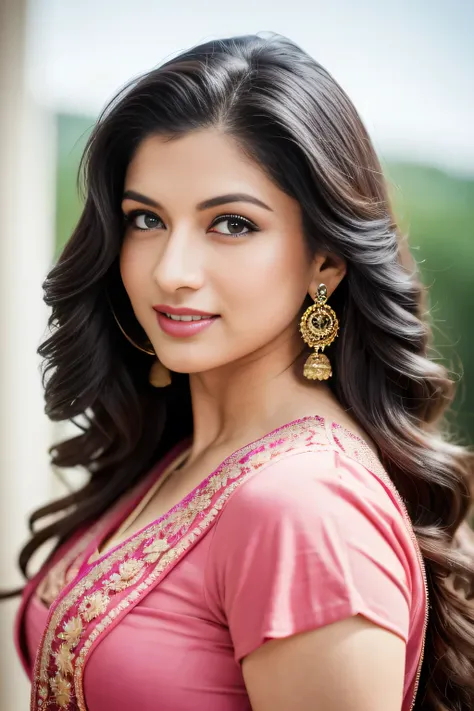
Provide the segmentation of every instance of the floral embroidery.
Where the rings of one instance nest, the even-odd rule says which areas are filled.
[[[99,591],[85,597],[83,601],[79,607],[79,611],[85,621],[90,622],[97,617],[105,612],[108,604],[108,597]]]
[[[145,561],[134,559],[129,559],[120,565],[118,572],[113,574],[104,584],[108,592],[119,592],[125,589],[134,583],[139,577],[145,565]]]
[[[59,674],[50,680],[50,684],[54,694],[57,704],[61,708],[66,708],[69,704],[71,696],[71,683],[63,678]]]
[[[83,555],[90,542],[95,538],[99,531],[107,526],[110,519],[115,513],[115,506],[106,517],[96,524],[90,527],[76,542],[49,570],[39,587],[37,592],[40,597],[48,607],[54,602],[61,590],[73,580],[77,575],[80,569],[80,565],[83,561]]]
[[[83,629],[83,625],[80,617],[76,616],[65,622],[63,626],[63,632],[58,633],[58,638],[59,638],[65,641],[69,648],[74,648],[78,643],[80,639]]]
[[[158,560],[162,553],[169,549],[169,543],[164,539],[158,539],[153,540],[151,544],[147,545],[143,550],[143,560],[148,563],[154,563]]]
[[[129,608],[137,603],[179,557],[196,541],[215,519],[235,489],[267,463],[292,451],[309,447],[315,450],[342,450],[365,465],[396,493],[396,489],[380,463],[365,442],[343,428],[327,425],[322,417],[312,416],[289,424],[232,454],[188,497],[166,514],[101,558],[90,564],[76,584],[66,590],[53,605],[37,658],[32,693],[32,711],[48,705],[49,711],[60,709],[86,711],[83,686],[83,672],[89,653],[104,631]],[[419,552],[420,565],[426,582],[423,559]],[[411,529],[410,519],[405,511],[407,526]],[[49,696],[48,679],[54,698]],[[412,531],[413,541],[418,550],[416,538]],[[72,674],[73,682],[65,679]],[[420,671],[423,656],[422,652],[419,664]]]
[[[57,652],[54,653],[54,655],[59,672],[63,675],[73,675],[73,670],[72,663],[74,656],[71,652],[68,645],[64,642],[59,648]]]

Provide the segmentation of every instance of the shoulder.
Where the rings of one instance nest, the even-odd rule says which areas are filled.
[[[233,494],[222,511],[220,527],[224,527],[234,519],[252,521],[259,525],[294,518],[301,522],[308,516],[314,526],[318,518],[324,516],[325,521],[350,515],[354,519],[364,515],[369,518],[377,517],[395,523],[402,519],[402,508],[387,474],[373,454],[370,463],[356,458],[334,445],[302,447],[282,454],[255,471]]]
[[[392,488],[383,478],[383,468],[375,474],[369,467],[336,447],[310,447],[289,451],[262,466],[234,491],[222,510],[213,532],[209,562],[217,569],[235,569],[234,563],[249,564],[250,559],[272,561],[276,566],[286,561],[287,571],[294,569],[294,560],[334,570],[343,566],[357,564],[358,571],[366,571],[368,561],[391,569],[393,575],[408,580],[417,565],[416,551],[407,520]]]

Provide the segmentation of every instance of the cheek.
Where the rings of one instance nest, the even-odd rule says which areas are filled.
[[[253,247],[241,256],[236,254],[225,274],[221,273],[223,291],[226,295],[226,305],[233,322],[252,331],[259,330],[266,333],[284,328],[290,324],[295,317],[305,298],[310,279],[310,262],[303,243],[296,240],[287,239],[269,240]],[[251,323],[255,325],[255,329],[248,327]]]
[[[137,249],[137,245],[131,242],[124,241],[120,255],[119,265],[122,282],[131,304],[132,310],[138,322],[146,330],[149,308],[147,304],[147,261],[149,266],[150,260],[143,255],[143,250]]]

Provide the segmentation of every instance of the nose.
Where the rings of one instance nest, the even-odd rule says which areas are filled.
[[[204,278],[203,269],[203,247],[198,236],[189,228],[182,228],[171,231],[168,237],[164,248],[157,260],[153,272],[153,278],[163,293],[173,293],[179,289],[188,288],[196,291],[202,287]]]

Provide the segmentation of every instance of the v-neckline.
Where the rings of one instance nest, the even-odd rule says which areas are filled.
[[[165,512],[159,517],[109,547],[107,544],[121,534],[126,532],[139,516],[154,495],[171,475],[175,471],[181,466],[186,459],[191,448],[185,444],[190,440],[186,439],[177,445],[178,452],[163,470],[144,492],[140,490],[128,505],[126,517],[122,520],[119,514],[101,534],[93,540],[93,550],[88,550],[85,558],[86,566],[90,567],[104,559],[153,523],[169,513],[173,508]]]

